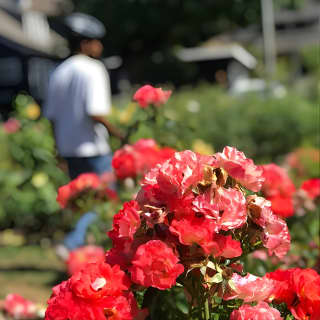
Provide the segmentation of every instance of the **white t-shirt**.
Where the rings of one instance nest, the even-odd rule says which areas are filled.
[[[53,73],[50,79],[47,101],[44,107],[44,116],[51,120],[54,124],[56,142],[58,150],[61,156],[66,157],[91,157],[106,154],[110,152],[110,148],[108,142],[108,133],[106,129],[103,125],[92,120],[89,116],[103,116],[109,114],[111,109],[110,83],[108,74],[103,64],[99,61],[84,55],[75,55],[63,62]]]

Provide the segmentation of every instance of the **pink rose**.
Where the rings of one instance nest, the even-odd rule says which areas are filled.
[[[235,148],[228,146],[224,148],[222,153],[218,153],[216,154],[218,165],[226,170],[228,174],[249,190],[256,192],[260,191],[264,179],[262,175],[262,169],[256,166],[252,160],[245,157],[244,153],[239,151]]]
[[[239,309],[233,311],[230,316],[230,320],[267,320],[265,319],[272,320],[278,320],[283,319],[281,316],[280,312],[276,309],[271,307],[265,302],[260,301],[256,306],[252,306],[247,304],[242,305]]]
[[[138,89],[136,93],[134,94],[133,99],[134,100],[138,102],[141,108],[145,108],[149,106],[148,105],[152,104],[156,106],[160,106],[161,104],[165,104],[169,98],[171,94],[171,91],[165,91],[160,88],[155,88],[150,85],[146,85]]]

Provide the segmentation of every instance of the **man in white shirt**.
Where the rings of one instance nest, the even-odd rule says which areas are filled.
[[[111,152],[108,142],[108,132],[121,139],[122,135],[112,126],[106,118],[111,112],[111,95],[109,77],[103,63],[95,59],[101,56],[103,48],[102,43],[98,39],[103,37],[105,33],[104,27],[98,20],[86,15],[77,13],[68,17],[69,26],[73,33],[70,41],[73,55],[56,68],[50,79],[47,101],[44,110],[44,115],[52,122],[57,146],[59,154],[67,160],[71,179],[85,172],[94,172],[100,174],[111,169]],[[93,23],[96,29],[87,31]]]
[[[75,13],[66,18],[66,24],[70,31],[70,45],[73,55],[56,68],[50,79],[47,100],[44,110],[44,116],[50,120],[53,126],[58,153],[67,160],[70,178],[74,180],[80,173],[91,172],[101,174],[111,170],[112,155],[108,141],[109,133],[121,139],[123,138],[122,134],[110,124],[106,117],[111,113],[111,94],[109,76],[102,62],[95,59],[101,56],[103,49],[100,39],[105,35],[105,29],[101,22],[93,17],[79,13]],[[84,244],[86,231],[90,223],[96,218],[96,214],[88,212],[78,222],[74,231],[67,236],[64,243],[68,249],[72,250]]]

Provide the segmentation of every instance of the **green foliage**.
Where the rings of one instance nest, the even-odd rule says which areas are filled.
[[[317,107],[302,97],[290,92],[282,98],[277,98],[270,95],[252,94],[239,97],[232,97],[220,88],[212,86],[203,86],[193,89],[188,88],[175,92],[166,105],[159,108],[155,122],[142,121],[136,131],[131,137],[131,141],[148,137],[156,139],[158,143],[180,149],[191,149],[196,139],[200,139],[212,145],[219,152],[226,145],[234,146],[243,151],[248,157],[253,158],[257,162],[275,161],[285,154],[302,145],[316,146],[318,142],[317,129]],[[127,121],[126,126],[131,126],[136,120],[137,115],[133,114],[132,118]],[[146,110],[138,110],[139,115]]]
[[[52,233],[59,220],[56,214],[59,208],[56,202],[56,191],[58,187],[66,182],[66,176],[57,166],[54,140],[51,131],[50,123],[45,118],[39,118],[40,114],[39,106],[35,104],[30,97],[23,95],[19,95],[15,102],[15,112],[11,115],[20,123],[20,128],[15,132],[11,133],[7,133],[2,126],[0,130],[0,138],[2,149],[0,163],[0,222],[1,228],[5,228],[14,227],[26,231],[43,231],[44,227],[48,233],[48,227]]]
[[[84,0],[73,0],[77,11],[85,12],[93,15],[105,23],[108,31],[105,44],[109,54],[120,54],[125,62],[126,68],[135,83],[148,80],[157,79],[158,82],[170,80],[185,83],[186,78],[190,79],[193,70],[188,66],[182,66],[172,53],[172,48],[176,46],[194,46],[219,33],[241,26],[246,26],[253,23],[260,23],[260,1],[253,0],[223,1],[204,0],[200,1],[190,0],[119,0],[115,1],[95,0],[88,1]]]
[[[314,45],[316,46],[307,47],[302,50],[302,54],[303,62],[308,69],[312,72],[320,72],[320,64],[319,66],[320,58],[320,49],[318,45]]]

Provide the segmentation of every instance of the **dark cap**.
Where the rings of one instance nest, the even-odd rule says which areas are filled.
[[[65,24],[71,31],[74,36],[82,37],[92,39],[100,39],[104,37],[106,30],[103,24],[99,20],[92,16],[86,14],[80,13],[73,13],[65,18]]]

